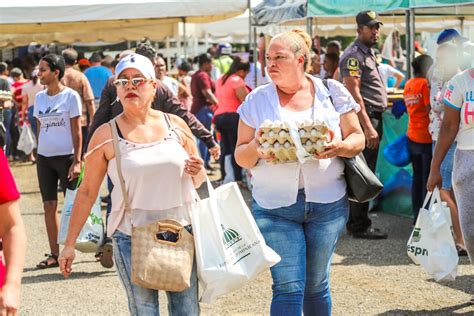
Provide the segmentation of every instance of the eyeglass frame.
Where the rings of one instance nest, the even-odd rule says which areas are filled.
[[[154,80],[142,77],[136,77],[138,78],[133,78],[129,79],[125,78],[120,78],[113,81],[114,86],[118,88],[119,87],[126,87],[130,84],[134,87],[139,87],[146,83],[147,82]],[[135,80],[139,80],[139,82],[135,84],[134,81]]]

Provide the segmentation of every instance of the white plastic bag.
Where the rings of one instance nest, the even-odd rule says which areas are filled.
[[[437,281],[450,281],[454,280],[457,274],[457,268],[459,260],[453,237],[450,210],[446,203],[442,202],[438,188],[435,188],[433,192],[428,192],[422,208],[420,210],[416,224],[407,244],[407,252],[409,256],[415,264],[420,264],[425,270],[429,274]]]
[[[102,216],[101,212],[100,197],[98,197],[92,208],[88,217],[77,239],[75,248],[80,251],[85,253],[96,252],[98,251],[103,242],[104,234],[104,230]],[[64,244],[67,236],[72,209],[77,191],[78,190],[71,190],[67,189],[61,216],[60,230],[58,236],[58,244]]]
[[[17,147],[17,149],[23,152],[28,155],[36,148],[36,140],[30,125],[26,124],[23,125],[19,139]]]
[[[198,272],[198,277],[203,287],[202,302],[211,303],[218,297],[240,288],[263,271],[276,264],[281,260],[280,256],[267,246],[242,196],[236,183],[234,182],[223,185],[214,190],[208,178],[207,183],[210,197],[199,202],[199,207],[192,215],[193,230],[196,246],[196,256]]]

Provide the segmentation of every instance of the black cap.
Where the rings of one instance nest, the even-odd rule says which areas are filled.
[[[358,25],[365,25],[371,27],[377,24],[383,25],[383,23],[378,20],[378,16],[376,12],[369,10],[365,11],[360,11],[356,17],[356,21]]]

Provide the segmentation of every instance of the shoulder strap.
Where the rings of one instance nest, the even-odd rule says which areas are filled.
[[[109,122],[112,132],[112,138],[114,149],[116,162],[117,172],[119,179],[121,190],[122,190],[123,198],[125,206],[125,211],[130,211],[130,206],[127,191],[126,192],[125,184],[122,172],[121,159],[121,154],[119,145],[118,132],[116,122],[116,117]]]
[[[327,90],[329,94],[328,96],[332,104],[334,105],[333,99],[331,93],[331,92],[328,85],[328,79],[322,79],[322,81]]]
[[[163,113],[164,115],[165,121],[167,125],[168,131],[171,131],[172,130],[172,126],[168,113]]]

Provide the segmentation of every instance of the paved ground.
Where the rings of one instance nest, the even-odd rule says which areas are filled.
[[[440,284],[429,278],[420,267],[413,265],[405,254],[405,245],[410,232],[410,220],[386,214],[373,214],[375,225],[389,231],[389,239],[382,241],[355,240],[344,235],[338,245],[334,259],[331,276],[334,315],[474,315],[474,307],[467,304],[470,294],[474,294],[474,269],[465,257],[460,261],[459,275],[455,282]],[[92,254],[84,254],[78,253],[72,277],[66,280],[60,275],[58,269],[38,270],[34,266],[42,259],[43,254],[49,251],[48,247],[38,186],[34,167],[28,164],[15,164],[13,170],[22,194],[21,207],[28,234],[28,249],[23,284],[21,315],[128,315],[126,298],[115,269],[105,269],[95,262]],[[213,305],[202,305],[202,314],[207,315],[268,315],[271,298],[271,282],[270,273],[266,272],[240,290],[221,298]],[[162,314],[166,315],[165,295],[161,295]]]

